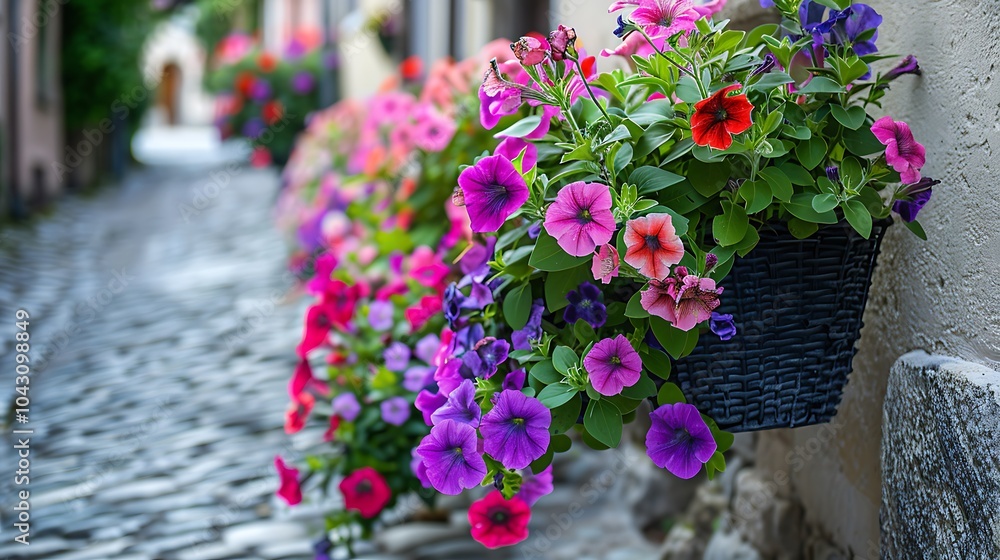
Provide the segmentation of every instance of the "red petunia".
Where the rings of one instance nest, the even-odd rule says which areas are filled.
[[[528,537],[528,526],[532,512],[525,501],[515,496],[509,500],[505,500],[500,492],[494,490],[482,499],[472,504],[468,512],[468,517],[472,527],[471,534],[476,541],[491,549],[515,544],[524,540]]]
[[[280,121],[284,113],[284,109],[281,103],[276,100],[272,100],[264,105],[262,108],[262,117],[267,125],[273,125]]]
[[[286,411],[285,416],[285,433],[290,434],[297,433],[303,429],[315,405],[315,398],[309,393],[301,393],[295,398]]]
[[[345,509],[357,511],[365,518],[372,518],[379,514],[389,501],[391,497],[391,491],[384,478],[373,467],[364,467],[353,472],[340,482],[339,487],[344,497]]]
[[[684,255],[684,247],[673,226],[671,214],[657,213],[630,220],[626,224],[624,239],[627,250],[624,258],[625,262],[634,267],[643,275],[659,281],[667,276],[671,265],[679,264]]]
[[[695,104],[695,111],[691,118],[692,139],[696,144],[722,150],[728,149],[732,143],[732,135],[744,132],[752,126],[751,112],[753,107],[745,94],[728,97],[729,93],[740,88],[739,83],[724,88],[709,97]]]
[[[257,63],[260,70],[266,73],[272,72],[277,67],[277,58],[272,53],[264,52],[258,56]]]
[[[296,505],[302,501],[302,494],[299,479],[299,470],[286,464],[281,456],[275,456],[275,467],[279,475],[280,481],[280,486],[276,493],[281,498],[290,506]]]

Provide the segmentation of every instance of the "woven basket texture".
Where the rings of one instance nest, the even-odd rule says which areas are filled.
[[[736,432],[809,425],[827,422],[836,414],[855,354],[872,275],[882,239],[891,220],[877,221],[869,239],[862,238],[846,222],[823,227],[809,239],[796,240],[782,223],[762,229],[759,245],[744,258],[738,258],[723,285],[722,305],[716,312],[733,314],[738,333],[726,342],[707,332],[691,355],[674,362],[674,379],[690,402],[715,420],[722,429]]]

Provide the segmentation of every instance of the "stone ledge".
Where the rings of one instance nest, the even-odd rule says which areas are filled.
[[[892,367],[883,410],[882,454],[881,553],[883,559],[942,558],[1000,558],[1000,383],[1000,373],[981,365],[918,351],[901,356]]]

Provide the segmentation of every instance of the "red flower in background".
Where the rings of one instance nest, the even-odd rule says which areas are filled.
[[[296,399],[307,390],[311,389],[324,396],[329,394],[329,387],[324,383],[315,378],[312,372],[311,366],[307,360],[303,359],[296,367],[288,387],[291,399]]]
[[[423,73],[423,62],[420,57],[416,55],[413,55],[403,60],[399,67],[401,75],[405,80],[412,81],[419,80]]]
[[[278,472],[280,480],[280,486],[276,493],[281,498],[290,506],[294,506],[302,501],[302,494],[299,482],[299,470],[288,466],[284,461],[281,456],[275,456],[275,466]]]
[[[526,502],[516,496],[509,500],[505,500],[499,491],[494,490],[482,499],[473,503],[468,512],[468,518],[471,525],[471,535],[478,542],[491,549],[515,544],[526,539],[528,535],[528,525],[531,514],[530,508]]]
[[[752,126],[751,112],[753,107],[745,94],[728,97],[729,93],[740,88],[739,83],[726,87],[696,104],[691,120],[692,139],[696,144],[722,150],[728,149],[732,143],[732,135],[743,132]]]
[[[254,75],[247,71],[242,71],[237,76],[235,80],[236,89],[238,90],[243,97],[248,97],[255,80]],[[233,112],[238,112],[238,110],[234,110]]]
[[[335,415],[330,418],[330,422],[329,426],[323,435],[323,442],[332,442],[334,439],[336,430],[340,427],[341,420],[340,416]]]
[[[256,147],[251,154],[250,162],[253,167],[258,168],[266,167],[272,163],[272,157],[270,151],[263,147]]]
[[[345,509],[357,511],[365,518],[372,518],[379,514],[391,498],[391,492],[384,478],[373,467],[364,467],[355,471],[342,480],[339,487],[344,497]]]
[[[322,296],[322,303],[330,307],[331,315],[331,322],[338,327],[345,327],[353,316],[357,302],[360,298],[366,296],[367,288],[361,284],[349,285],[340,280],[333,280],[327,286]]]
[[[285,432],[288,434],[293,434],[302,430],[315,405],[315,399],[311,394],[302,392],[298,395],[289,406],[285,415]]]
[[[404,314],[411,326],[411,332],[417,331],[432,317],[443,309],[443,298],[439,295],[429,295],[423,297],[417,305],[406,309]]]
[[[266,73],[272,72],[276,68],[277,62],[277,58],[272,53],[264,52],[258,56],[257,63],[260,70]]]
[[[284,113],[284,109],[281,103],[276,100],[272,100],[264,105],[262,108],[261,114],[264,121],[269,125],[273,125],[279,122]]]

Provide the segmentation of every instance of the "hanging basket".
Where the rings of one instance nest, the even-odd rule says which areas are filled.
[[[891,220],[876,221],[869,239],[862,238],[845,222],[823,227],[809,239],[796,240],[782,223],[761,231],[759,245],[744,258],[738,258],[725,282],[720,313],[733,314],[738,333],[726,342],[713,335],[703,336],[692,354],[674,363],[674,379],[691,403],[715,420],[725,430],[737,432],[810,425],[829,421],[836,413],[855,353],[872,276],[882,238]]]

